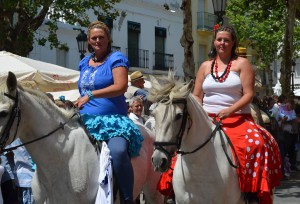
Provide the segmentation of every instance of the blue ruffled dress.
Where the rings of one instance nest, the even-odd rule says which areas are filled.
[[[124,137],[129,143],[128,151],[131,157],[135,157],[139,155],[139,152],[142,145],[143,137],[138,128],[127,115],[127,106],[124,95],[110,98],[95,98],[86,103],[80,111],[83,121],[90,134],[98,140],[108,140],[113,137]],[[109,55],[104,63],[96,67],[89,66],[88,61],[89,63],[90,56],[83,58],[79,65],[80,75],[78,86],[81,97],[82,96],[86,95],[87,91],[91,91],[101,89],[109,86],[114,83],[112,72],[113,69],[120,66],[129,68],[129,64],[127,58],[120,52],[115,52]]]

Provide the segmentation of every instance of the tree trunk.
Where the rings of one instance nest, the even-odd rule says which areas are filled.
[[[194,78],[195,76],[195,66],[193,52],[193,43],[194,43],[192,35],[192,21],[191,4],[191,0],[183,0],[182,3],[181,9],[183,10],[183,33],[181,38],[180,41],[181,44],[184,49],[184,59],[183,66],[184,76],[188,78]]]
[[[280,72],[281,72],[280,81],[280,82],[282,86],[282,93],[286,93],[287,94],[291,92],[291,72],[292,66],[293,46],[293,35],[294,31],[295,17],[297,0],[290,0],[286,1],[286,9],[287,7],[286,16],[286,26],[284,39],[283,54]]]
[[[266,94],[268,96],[272,95],[273,91],[272,86],[273,82],[272,73],[273,73],[271,69],[270,65],[268,65],[265,70],[268,75],[269,82],[267,87]]]

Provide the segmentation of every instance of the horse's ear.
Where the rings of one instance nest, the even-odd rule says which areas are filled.
[[[17,86],[17,80],[15,75],[13,74],[15,73],[9,72],[8,71],[8,75],[6,83],[7,87],[9,92],[12,92],[16,90]]]
[[[190,82],[188,84],[188,89],[192,91],[192,90],[194,86],[194,80],[190,80]]]

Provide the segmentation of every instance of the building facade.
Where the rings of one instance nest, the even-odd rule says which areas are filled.
[[[118,50],[124,53],[128,58],[131,66],[130,71],[140,70],[146,74],[166,74],[170,69],[175,70],[177,75],[182,76],[183,74],[182,65],[184,57],[183,48],[180,43],[180,39],[182,34],[182,23],[183,15],[180,9],[181,1],[177,0],[162,1],[158,0],[124,0],[114,6],[121,12],[122,10],[127,15],[123,15],[112,21],[111,28],[113,41],[112,46],[113,50]],[[77,28],[82,29],[87,32],[86,28],[81,28],[76,25],[70,25],[66,23],[62,19],[59,23],[59,29],[57,33],[59,40],[67,44],[69,50],[67,51],[56,49],[51,50],[49,45],[44,46],[34,45],[34,48],[29,57],[35,59],[63,66],[72,69],[77,70],[80,59],[80,54],[77,45],[76,37],[80,31],[72,29]],[[39,30],[36,37],[46,35],[48,26],[44,25]],[[88,51],[85,55],[91,55]],[[95,18],[90,20],[96,20],[96,16]]]

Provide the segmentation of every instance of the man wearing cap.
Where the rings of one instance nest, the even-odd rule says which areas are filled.
[[[143,101],[144,108],[144,112],[147,116],[149,114],[148,107],[149,107],[147,99],[148,95],[148,90],[147,92],[144,88],[144,82],[145,84],[144,78],[146,78],[142,73],[141,71],[134,71],[130,76],[130,78],[131,86],[129,86],[126,93],[125,92],[125,97],[128,99],[130,99],[135,96],[140,96],[140,97]]]

